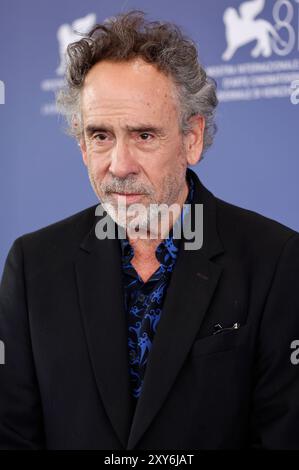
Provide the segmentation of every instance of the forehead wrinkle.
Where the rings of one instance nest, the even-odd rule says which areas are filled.
[[[113,127],[115,124],[121,128],[128,129],[131,127],[140,127],[153,126],[157,124],[157,119],[153,116],[145,116],[143,113],[139,118],[136,114],[132,115],[127,113],[123,114],[115,113],[112,112],[108,113],[90,113],[86,118],[86,123],[104,127],[107,126]]]
[[[129,62],[114,63],[109,61],[104,61],[94,65],[85,78],[85,83],[81,93],[91,102],[95,102],[105,100],[110,106],[121,101],[137,102],[142,102],[146,105],[154,100],[153,104],[156,108],[160,106],[164,108],[166,104],[177,103],[177,98],[176,87],[172,79],[152,65],[147,63],[141,59],[138,58]]]
[[[128,90],[124,90],[120,89],[110,97],[106,93],[102,92],[98,89],[90,86],[82,90],[82,101],[85,102],[85,106],[89,109],[99,107],[120,108],[125,107],[129,109],[138,108],[146,106],[146,109],[152,108],[156,109],[163,108],[166,106],[171,107],[177,104],[177,98],[172,87],[166,90],[158,86],[153,91],[152,89],[139,91],[137,87],[128,93]],[[124,91],[124,96],[122,96]]]
[[[137,93],[132,97],[127,98],[126,96],[119,97],[118,92],[112,97],[99,96],[96,89],[87,89],[83,94],[85,99],[82,108],[83,118],[86,124],[106,124],[108,126],[116,125],[124,129],[123,122],[132,124],[132,126],[137,126],[145,122],[150,123],[152,127],[156,126],[163,127],[172,120],[177,118],[177,104],[172,93],[168,91],[157,100],[157,96],[152,99],[152,95],[147,96]]]
[[[168,120],[172,114],[173,110],[177,114],[177,110],[175,104],[171,104],[163,102],[158,107],[147,101],[142,103],[138,103],[135,107],[129,99],[128,104],[124,105],[117,103],[113,105],[107,103],[95,104],[93,103],[89,106],[83,107],[82,111],[87,121],[95,119],[115,119],[128,121],[131,120],[137,123],[141,120],[145,122],[158,119],[161,121]]]
[[[143,110],[164,108],[167,103],[166,99],[154,103],[149,96],[148,100],[143,98],[133,99],[120,99],[118,96],[114,99],[106,99],[108,98],[101,99],[97,99],[94,97],[90,97],[90,99],[87,99],[85,103],[85,108],[88,110],[103,111],[105,112],[110,111],[114,112],[120,110],[120,111]]]
[[[143,108],[132,106],[126,106],[125,108],[117,106],[113,108],[110,106],[95,105],[88,108],[84,114],[86,124],[93,124],[105,127],[114,127],[115,125],[122,129],[129,130],[129,127],[158,127],[165,125],[166,117],[168,113],[163,112],[163,115],[159,117],[160,113],[156,108],[142,107]],[[165,105],[164,110],[165,112]]]

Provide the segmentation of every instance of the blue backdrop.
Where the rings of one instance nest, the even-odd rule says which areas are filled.
[[[299,200],[298,176],[299,172],[298,146],[299,48],[299,0],[251,0],[247,2],[232,0],[162,0],[149,2],[144,0],[127,1],[119,0],[63,0],[56,2],[33,0],[0,0],[0,116],[1,194],[0,273],[9,248],[15,238],[24,233],[35,230],[98,202],[92,191],[76,142],[63,133],[64,123],[55,113],[54,94],[61,84],[63,64],[59,52],[72,37],[72,27],[82,25],[90,20],[102,21],[107,17],[132,8],[142,9],[152,18],[177,22],[198,43],[200,59],[217,81],[220,101],[217,114],[218,132],[213,146],[195,169],[203,182],[215,195],[232,203],[254,210],[299,230],[298,204]]]

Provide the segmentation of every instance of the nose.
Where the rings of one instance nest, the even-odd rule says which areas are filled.
[[[118,140],[117,143],[112,150],[111,155],[111,160],[109,168],[110,173],[114,176],[120,178],[124,178],[130,174],[138,173],[137,164],[129,148],[128,143],[123,140]]]

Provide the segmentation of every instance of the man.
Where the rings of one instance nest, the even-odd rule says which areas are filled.
[[[133,11],[96,26],[86,37],[68,47],[67,87],[57,99],[69,122],[71,133],[77,138],[92,186],[101,203],[50,226],[18,238],[14,243],[7,258],[0,293],[0,337],[5,345],[5,364],[0,367],[0,447],[38,449],[144,449],[299,448],[299,380],[295,346],[299,336],[299,234],[290,229],[257,214],[226,203],[213,196],[189,167],[195,165],[212,142],[215,128],[213,118],[217,102],[214,85],[198,62],[196,47],[175,25],[146,21],[142,13]],[[119,236],[103,236],[103,220],[107,227],[113,222]],[[159,213],[150,210],[162,204],[177,210]],[[194,247],[185,231],[188,224],[193,234]],[[145,211],[132,211],[133,203]],[[203,207],[203,224],[199,214],[198,207]]]

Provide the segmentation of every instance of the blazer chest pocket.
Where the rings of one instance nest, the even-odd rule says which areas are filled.
[[[248,335],[248,325],[242,325],[237,329],[233,329],[228,331],[224,331],[220,333],[211,335],[200,339],[195,340],[192,347],[190,352],[191,356],[199,356],[203,355],[214,354],[222,352],[230,351],[244,344]]]

